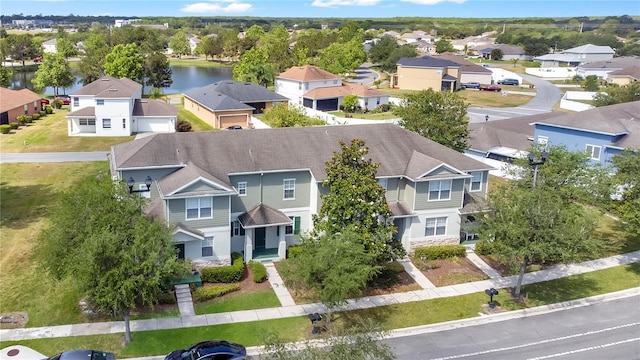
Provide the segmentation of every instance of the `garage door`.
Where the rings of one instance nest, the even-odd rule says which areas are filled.
[[[171,122],[169,119],[156,119],[150,118],[152,119],[137,119],[138,123],[138,132],[151,132],[166,133],[171,132],[170,126]]]
[[[224,129],[230,126],[238,125],[244,128],[248,127],[247,119],[247,115],[231,115],[229,116],[220,116],[219,118],[220,128]]]

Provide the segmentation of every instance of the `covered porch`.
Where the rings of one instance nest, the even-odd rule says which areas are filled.
[[[286,227],[294,225],[292,219],[279,210],[273,208],[263,204],[259,204],[246,212],[239,215],[238,220],[241,226],[245,229],[244,260],[247,263],[252,260],[262,261],[269,260],[279,260],[285,258],[287,246],[285,237],[286,233]]]

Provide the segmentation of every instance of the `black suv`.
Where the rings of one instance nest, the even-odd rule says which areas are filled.
[[[517,79],[513,79],[507,78],[505,79],[504,79],[497,81],[498,84],[507,85],[519,85],[519,81]]]
[[[480,87],[480,83],[478,82],[468,82],[464,83],[461,83],[461,88],[464,89],[479,89]]]

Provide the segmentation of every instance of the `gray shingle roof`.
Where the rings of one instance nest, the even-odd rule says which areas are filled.
[[[238,216],[238,219],[242,225],[243,228],[248,229],[246,228],[262,227],[268,225],[288,225],[292,224],[292,220],[285,214],[281,211],[263,204],[258,204],[258,205]]]
[[[118,98],[131,97],[142,88],[142,85],[132,80],[125,78],[118,79],[110,76],[105,76],[97,80],[70,94],[71,96],[78,95],[92,95],[98,98]]]
[[[93,106],[88,106],[72,112],[68,113],[67,116],[90,116],[94,117],[95,115],[95,107]]]
[[[184,167],[166,176],[158,181],[158,189],[162,196],[169,196],[180,188],[201,178],[217,184],[224,185],[227,183],[210,174],[196,165],[190,162],[188,162]],[[226,193],[226,190],[222,190],[221,193]],[[206,192],[211,194],[211,191]]]
[[[432,56],[425,56],[418,58],[408,58],[404,57],[398,60],[397,64],[402,66],[425,67],[438,67],[436,68],[453,67],[458,68],[462,66],[455,62],[449,60],[431,57]]]
[[[248,110],[253,108],[246,103],[281,101],[288,101],[288,98],[269,90],[257,84],[249,82],[237,82],[229,80],[224,80],[199,88],[188,91],[184,95],[212,110]]]
[[[340,151],[340,140],[347,143],[356,138],[364,140],[372,160],[381,163],[377,176],[400,176],[408,174],[422,174],[432,169],[435,164],[446,163],[462,171],[492,169],[484,164],[393,124],[376,124],[372,125],[361,125],[260,129],[241,131],[220,131],[185,133],[157,134],[112,147],[112,156],[116,169],[164,166],[181,166],[189,161],[218,179],[223,180],[231,187],[228,174],[295,169],[310,169],[317,182],[326,179],[325,162],[331,159],[334,151]],[[431,160],[423,164],[415,161],[411,162],[414,152],[420,153]]]
[[[143,99],[136,99],[134,105],[133,116],[169,116],[176,117],[178,113],[178,108],[165,102],[159,100]]]

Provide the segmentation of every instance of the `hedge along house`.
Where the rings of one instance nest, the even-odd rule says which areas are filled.
[[[261,129],[242,131],[157,134],[112,147],[110,158],[111,172],[115,180],[135,179],[137,190],[147,176],[153,179],[145,210],[148,214],[164,221],[174,229],[174,241],[182,257],[192,260],[196,267],[229,264],[232,252],[243,252],[245,261],[256,259],[283,259],[289,246],[298,242],[298,236],[313,229],[312,215],[317,213],[321,204],[321,194],[328,191],[321,183],[326,179],[325,162],[332,158],[334,151],[340,151],[340,140],[347,143],[356,138],[364,140],[372,160],[381,164],[377,172],[378,183],[386,189],[386,198],[393,215],[392,220],[398,231],[396,238],[409,251],[418,246],[433,244],[456,244],[460,242],[461,226],[468,209],[482,203],[486,195],[489,166],[393,124]]]
[[[199,88],[191,90],[184,94],[184,107],[215,128],[221,129],[233,126],[250,127],[252,114],[258,114],[278,103],[288,103],[288,99],[255,83],[247,82],[237,82],[229,80],[224,80]]]

